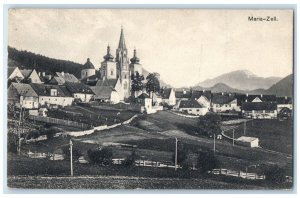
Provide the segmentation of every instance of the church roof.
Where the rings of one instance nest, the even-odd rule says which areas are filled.
[[[95,69],[94,65],[92,64],[89,58],[87,58],[87,62],[83,65],[83,69]]]
[[[128,49],[126,47],[124,35],[123,30],[123,28],[121,28],[121,32],[120,37],[118,48],[121,49]]]
[[[104,80],[98,80],[96,86],[109,86],[113,88],[115,88],[115,87],[117,83],[118,79],[106,79]]]
[[[111,55],[110,51],[110,47],[108,44],[107,50],[107,54],[103,57],[105,60],[106,61],[113,61],[114,57],[115,56]]]
[[[139,64],[140,60],[136,55],[136,49],[134,49],[134,54],[133,58],[130,59],[131,63],[134,64]]]
[[[95,98],[98,99],[110,99],[111,97],[111,93],[116,90],[109,86],[90,86],[90,88],[95,95]]]

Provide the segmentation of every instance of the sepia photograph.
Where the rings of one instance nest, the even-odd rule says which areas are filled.
[[[278,190],[291,193],[295,185],[294,118],[294,20],[295,10],[291,8],[253,9],[166,9],[50,8],[9,8],[7,12],[7,44],[4,48],[7,73],[6,82],[7,129],[5,133],[7,162],[7,189],[103,189],[116,190],[124,189],[155,190]]]

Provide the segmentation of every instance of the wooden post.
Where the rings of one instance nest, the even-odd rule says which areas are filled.
[[[234,145],[234,134],[235,132],[233,128],[233,130],[233,147]]]
[[[215,132],[214,134],[214,154],[216,150],[215,137]]]
[[[72,141],[70,138],[70,166],[71,176],[73,176],[73,162],[72,157],[73,157],[72,153],[72,149],[73,143],[72,145]]]
[[[177,138],[175,138],[175,172],[177,169],[177,144],[178,142]]]
[[[22,105],[21,107],[19,116],[19,120],[18,133],[18,143],[17,150],[19,156],[21,153],[21,127],[22,113]]]
[[[244,122],[244,137],[246,134],[246,119]]]

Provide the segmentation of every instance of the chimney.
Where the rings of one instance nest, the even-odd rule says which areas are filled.
[[[261,99],[263,96],[263,94],[261,94]]]
[[[287,98],[289,97],[285,96],[285,100],[287,100]]]
[[[224,93],[224,92],[221,93],[223,97]]]
[[[231,93],[229,93],[229,96],[231,96]]]
[[[246,97],[250,96],[248,95],[250,94],[246,93]]]
[[[203,89],[203,94],[205,91],[205,89]]]
[[[183,94],[186,94],[186,90],[183,90]]]
[[[64,76],[64,71],[63,72],[62,70],[61,75]]]
[[[42,76],[45,77],[45,72],[42,72]]]

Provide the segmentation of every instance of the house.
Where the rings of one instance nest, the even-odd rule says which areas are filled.
[[[39,105],[51,105],[68,106],[72,105],[74,99],[72,95],[65,86],[54,85],[40,84],[32,83],[31,85],[35,92],[37,93],[38,97]]]
[[[198,90],[193,90],[191,96],[191,100],[195,100],[201,105],[210,109],[211,103],[211,91],[205,90],[200,91]]]
[[[240,109],[237,105],[237,99],[233,94],[229,93],[214,93],[212,94],[211,103],[212,111],[215,112],[222,112],[235,111],[239,111]]]
[[[161,94],[162,96],[162,101],[163,103],[168,105],[170,106],[174,106],[176,103],[176,99],[175,92],[173,88],[167,88],[163,89],[163,90]]]
[[[48,108],[43,108],[45,107],[41,108],[38,110],[38,115],[43,117],[47,117],[48,110],[46,109]]]
[[[79,99],[83,102],[89,102],[94,95],[93,91],[90,88],[90,87],[82,83],[66,82],[65,81],[65,86],[67,89],[72,95],[74,99]]]
[[[162,98],[161,94],[157,93],[153,93],[153,98],[152,96],[153,101],[153,105],[158,106],[160,106],[163,102],[163,96]],[[143,93],[141,91],[141,93],[139,95]]]
[[[31,86],[32,85],[20,83],[13,83],[9,86],[8,91],[8,103],[18,105],[16,106],[22,107],[28,109],[34,109],[38,108],[38,96],[37,94]]]
[[[156,110],[152,108],[152,99],[145,93],[143,93],[137,97],[137,101],[141,106],[141,113],[147,112],[145,113],[149,114],[157,112],[156,111]]]
[[[79,83],[79,80],[72,74],[61,72],[56,72],[52,79],[49,82],[49,84],[63,85],[64,84],[67,82],[74,83]]]
[[[236,142],[236,144],[244,146],[253,148],[254,147],[259,147],[259,138],[253,137],[242,136],[235,140]]]
[[[8,80],[10,80],[14,82],[22,82],[20,81],[24,79],[24,78],[23,74],[21,72],[18,67],[8,67]]]
[[[209,112],[209,108],[201,105],[195,100],[182,100],[180,102],[178,110],[181,112],[182,112],[195,115],[200,115],[202,116]]]
[[[176,102],[183,100],[189,100],[191,97],[191,90],[184,89],[182,90],[176,90],[175,92]]]
[[[293,108],[293,104],[292,104],[293,102],[291,97],[290,97],[284,96],[286,97],[278,97],[276,98],[277,106],[277,112],[279,113],[282,109],[286,108],[290,110],[294,109]]]
[[[245,118],[258,119],[273,119],[277,118],[277,103],[267,102],[246,102],[242,104],[242,113]]]
[[[119,78],[115,79],[107,79],[99,80],[97,81],[96,86],[110,86],[112,88],[119,94],[120,100],[123,100],[124,98],[124,94],[123,90],[122,85]]]
[[[90,88],[92,91],[94,95],[92,100],[104,102],[108,102],[114,104],[119,103],[120,101],[120,97],[116,90],[113,88],[109,86],[90,86]]]
[[[24,77],[24,81],[27,83],[43,83],[40,78],[38,74],[35,69],[24,69],[20,70],[20,71]]]

